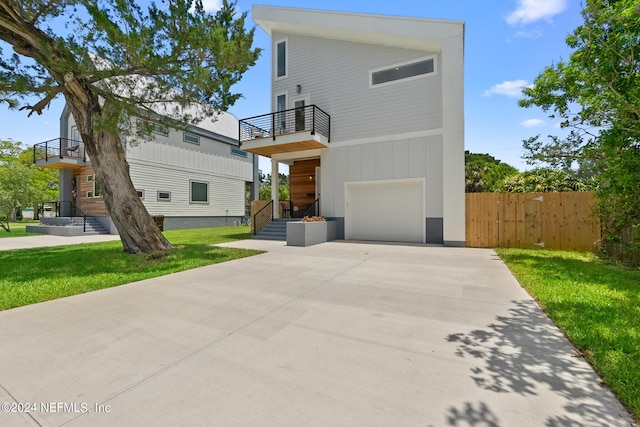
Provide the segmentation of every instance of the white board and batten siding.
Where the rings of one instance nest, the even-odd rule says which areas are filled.
[[[287,39],[288,73],[286,78],[276,79],[272,82],[273,103],[272,108],[276,111],[276,95],[286,93],[288,103],[290,97],[298,96],[295,86],[300,85],[301,89],[300,95],[309,94],[311,104],[315,104],[331,116],[331,141],[342,141],[384,135],[400,134],[442,128],[442,81],[440,69],[440,55],[433,52],[392,47],[324,38],[273,32],[273,46],[283,39]],[[431,57],[435,57],[435,72],[414,80],[370,87],[370,71],[385,67]]]
[[[395,180],[403,182],[419,179],[424,179],[423,195],[419,198],[424,201],[425,207],[422,218],[422,222],[428,217],[443,217],[443,147],[441,135],[428,136],[405,139],[375,142],[333,148],[324,152],[321,158],[321,168],[332,173],[323,173],[321,178],[322,198],[322,210],[324,215],[334,217],[345,217],[346,209],[345,184],[379,181],[388,182]],[[381,195],[381,200],[385,197]]]

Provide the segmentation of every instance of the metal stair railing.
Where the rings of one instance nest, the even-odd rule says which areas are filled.
[[[257,212],[252,219],[252,223],[253,233],[255,235],[263,229],[268,224],[273,221],[273,202],[272,200]]]
[[[55,207],[55,216],[59,218],[60,217],[71,217],[69,218],[78,217],[83,217],[83,232],[86,232],[87,216],[76,204],[70,201],[57,201],[55,202],[51,202]]]
[[[319,216],[320,214],[320,198],[318,198],[309,206],[305,212],[304,211],[303,217],[314,216]]]

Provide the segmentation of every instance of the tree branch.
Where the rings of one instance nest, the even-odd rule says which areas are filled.
[[[43,109],[47,107],[50,103],[58,94],[62,92],[62,88],[57,88],[56,90],[47,94],[43,99],[33,106],[28,105],[24,106],[19,109],[21,111],[26,109],[31,110],[28,114],[29,118],[35,111],[39,115],[41,115]]]
[[[29,22],[31,25],[35,25],[39,19],[41,17],[46,13],[48,13],[51,9],[52,4],[57,0],[49,0],[49,2],[45,5],[38,11],[35,13],[33,17]]]

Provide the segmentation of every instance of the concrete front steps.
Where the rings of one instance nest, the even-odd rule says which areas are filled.
[[[88,216],[86,218],[86,231],[82,234],[109,234],[108,230],[103,226],[97,218]],[[72,222],[74,225],[82,227],[83,225],[83,217],[73,217]]]
[[[292,219],[276,219],[263,228],[260,232],[253,236],[253,239],[262,240],[268,240],[285,241],[287,240],[286,233],[286,223],[294,221],[300,221],[300,218],[294,218]]]

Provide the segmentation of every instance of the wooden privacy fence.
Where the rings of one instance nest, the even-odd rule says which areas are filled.
[[[597,200],[594,192],[558,192],[554,193],[466,193],[466,246],[471,247],[482,247],[546,248],[561,250],[588,251],[596,250],[600,247],[601,231],[599,218],[592,212]]]

